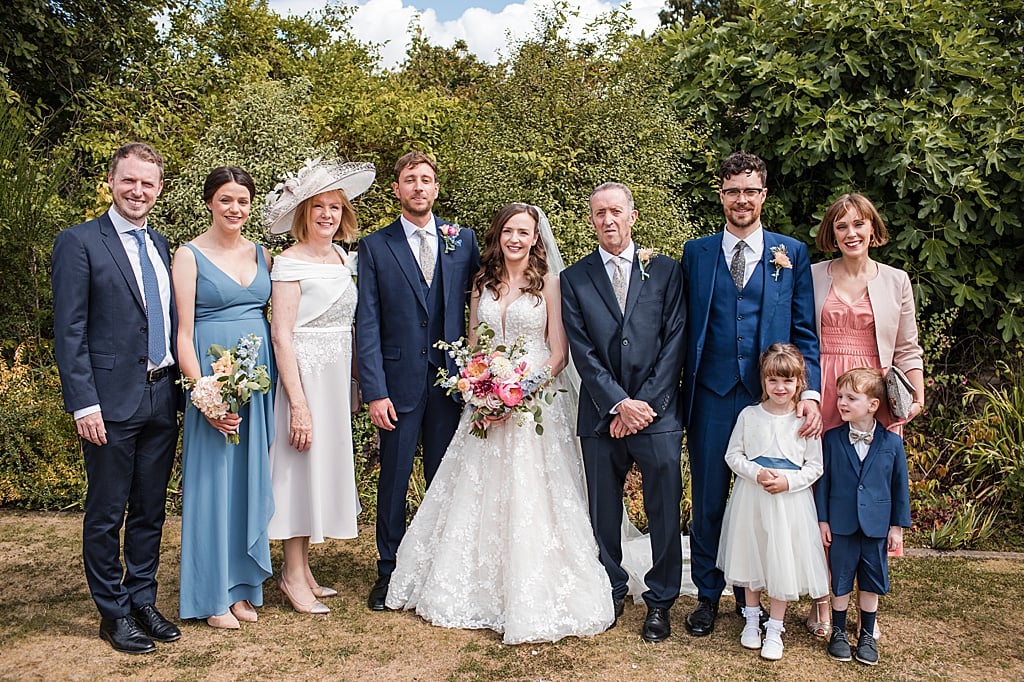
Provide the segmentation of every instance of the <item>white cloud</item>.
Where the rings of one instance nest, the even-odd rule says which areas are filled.
[[[525,0],[521,2],[511,2],[497,13],[474,7],[467,8],[457,20],[439,21],[435,10],[427,8],[421,12],[404,0],[365,0],[365,2],[347,2],[343,4],[359,5],[351,21],[352,33],[361,41],[381,44],[381,62],[384,67],[394,67],[402,62],[410,41],[410,28],[415,18],[431,44],[449,47],[460,39],[465,41],[470,51],[486,62],[493,63],[508,55],[510,46],[533,32],[538,12],[550,8],[553,0]],[[597,0],[578,0],[573,6],[579,10],[579,16],[571,21],[567,28],[569,37],[582,37],[584,26],[599,15],[617,7],[622,3]],[[634,30],[650,33],[658,26],[658,11],[664,7],[664,0],[633,0],[627,12],[635,21]],[[270,0],[270,8],[280,13],[301,15],[325,5],[328,0]],[[431,0],[418,0],[425,5]]]

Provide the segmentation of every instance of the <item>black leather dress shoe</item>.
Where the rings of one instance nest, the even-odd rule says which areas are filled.
[[[116,651],[129,654],[140,654],[152,652],[156,650],[155,644],[142,630],[130,615],[115,619],[101,619],[100,632],[101,639],[108,641]]]
[[[622,617],[624,610],[624,606],[625,598],[613,598],[614,614],[616,619]]]
[[[641,631],[641,635],[644,640],[650,642],[659,642],[668,638],[671,632],[669,613],[668,609],[662,608],[648,608],[648,612]]]
[[[377,611],[382,611],[386,610],[386,599],[391,576],[389,575],[379,575],[370,592],[367,603],[370,610]]]
[[[706,598],[698,598],[698,602],[696,607],[687,617],[685,621],[687,630],[691,635],[700,637],[709,635],[713,632],[714,628],[715,619],[718,613],[718,603]]]
[[[172,642],[178,640],[181,636],[180,629],[164,617],[158,612],[154,605],[148,604],[133,610],[132,615],[140,627],[153,641],[164,643]]]

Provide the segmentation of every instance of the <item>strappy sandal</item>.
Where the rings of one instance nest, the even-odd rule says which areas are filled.
[[[811,634],[817,637],[825,638],[829,637],[832,631],[831,616],[831,605],[829,597],[824,597],[813,601],[812,609],[806,622],[806,627]]]

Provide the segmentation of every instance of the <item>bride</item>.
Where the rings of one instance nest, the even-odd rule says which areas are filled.
[[[594,635],[615,624],[609,580],[600,562],[587,511],[583,472],[573,432],[575,401],[571,394],[560,394],[543,410],[543,435],[537,435],[532,420],[520,427],[514,418],[490,424],[486,440],[471,435],[467,410],[432,483],[399,548],[386,603],[389,608],[412,610],[436,626],[496,630],[507,644],[558,640],[564,637]],[[529,350],[525,360],[534,368],[549,366],[557,376],[568,364],[568,347],[561,321],[558,273],[562,266],[546,217],[537,207],[516,202],[498,211],[489,227],[470,303],[470,329],[485,321],[496,333],[496,339],[510,343],[522,334]],[[557,377],[553,388],[573,386],[562,376]]]

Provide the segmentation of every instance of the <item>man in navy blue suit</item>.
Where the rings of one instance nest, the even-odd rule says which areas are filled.
[[[623,486],[629,469],[634,461],[642,472],[645,510],[649,520],[653,565],[645,577],[647,589],[643,594],[648,611],[641,633],[645,641],[662,641],[670,635],[669,610],[678,596],[682,571],[679,509],[681,493],[680,459],[682,438],[679,393],[686,315],[680,266],[673,259],[653,254],[649,249],[638,249],[630,234],[637,217],[631,190],[620,182],[599,185],[590,197],[590,221],[597,234],[599,248],[561,273],[562,316],[574,363],[581,380],[577,423],[586,473],[590,514],[602,562],[609,576],[616,618],[621,615],[627,590],[627,574],[622,567],[621,528]]]
[[[360,241],[358,264],[359,301],[356,312],[356,340],[359,375],[363,398],[368,402],[370,418],[380,433],[380,474],[378,482],[376,536],[379,558],[377,563],[378,577],[367,600],[370,610],[384,611],[389,582],[405,527],[406,495],[417,445],[421,445],[425,478],[429,486],[459,422],[460,404],[434,383],[439,368],[446,368],[451,376],[458,372],[450,356],[433,346],[438,340],[453,341],[465,335],[465,313],[473,278],[479,269],[479,252],[474,232],[440,220],[431,211],[439,190],[435,161],[427,155],[414,150],[397,161],[392,188],[403,210],[398,220]]]
[[[148,145],[133,142],[116,150],[107,176],[114,205],[101,217],[60,232],[52,253],[55,349],[65,408],[73,414],[82,443],[88,483],[83,530],[83,558],[89,589],[101,615],[100,636],[122,653],[145,653],[155,650],[154,641],[169,642],[180,638],[180,630],[156,611],[157,571],[166,493],[177,441],[181,393],[176,387],[175,340],[176,324],[169,270],[169,242],[145,223],[163,187],[163,161],[158,152]],[[124,526],[123,566],[119,533]]]
[[[767,195],[767,171],[764,162],[753,154],[738,152],[727,157],[720,166],[720,197],[726,220],[724,231],[686,243],[681,261],[689,315],[683,390],[683,411],[690,462],[693,515],[690,530],[691,576],[698,589],[698,606],[686,619],[687,630],[696,637],[711,634],[725,583],[723,573],[716,566],[722,522],[732,474],[724,459],[727,443],[740,411],[760,398],[762,392],[758,365],[760,354],[775,341],[795,344],[805,358],[809,390],[804,392],[796,414],[806,417],[800,437],[817,437],[821,435],[819,346],[815,328],[813,289],[807,248],[797,240],[762,229],[761,210]],[[738,608],[743,605],[743,588],[734,588]]]

